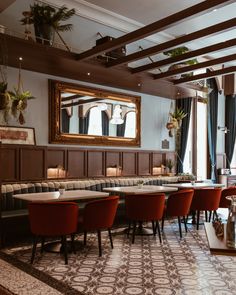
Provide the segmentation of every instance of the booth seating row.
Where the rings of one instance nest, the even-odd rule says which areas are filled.
[[[130,186],[137,185],[137,181],[143,180],[145,184],[152,185],[161,185],[166,183],[170,183],[177,182],[184,178],[180,176],[153,176],[151,177],[140,177],[126,178],[122,177],[110,178],[88,179],[72,180],[57,180],[31,183],[20,183],[2,184],[1,188],[0,209],[0,222],[1,238],[4,234],[4,232],[11,228],[6,224],[17,218],[23,217],[28,215],[27,203],[18,199],[13,198],[13,194],[33,193],[42,192],[48,192],[57,191],[62,184],[66,190],[76,190],[83,189],[97,191],[102,191],[104,187],[126,186]],[[119,210],[123,211],[122,210],[122,206],[119,206]]]

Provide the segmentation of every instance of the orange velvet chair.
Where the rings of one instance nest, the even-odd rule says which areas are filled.
[[[78,204],[71,202],[58,202],[38,203],[33,202],[28,204],[30,226],[31,230],[34,235],[34,239],[31,260],[31,264],[33,263],[35,256],[36,249],[38,238],[41,237],[42,239],[42,245],[41,252],[43,251],[44,241],[44,237],[51,237],[60,236],[62,239],[62,244],[64,252],[65,260],[65,264],[68,264],[67,248],[67,244],[66,235],[73,235],[77,232],[78,214]]]
[[[161,237],[159,222],[163,215],[165,203],[165,194],[140,194],[136,195],[128,195],[125,197],[126,215],[129,220],[129,226],[128,233],[129,233],[131,221],[133,225],[132,244],[135,240],[135,235],[137,222],[145,222],[152,221],[153,229],[153,235],[157,234],[156,233],[156,227],[158,231],[160,243],[162,242]],[[156,225],[154,224],[156,221]]]
[[[113,249],[113,244],[112,239],[111,230],[115,217],[118,205],[119,197],[117,196],[111,196],[104,199],[97,200],[89,202],[84,209],[83,215],[79,219],[78,229],[84,231],[84,245],[86,245],[87,231],[97,231],[98,239],[99,252],[99,256],[102,256],[101,237],[101,230],[107,229],[108,231],[111,246]]]
[[[202,189],[195,189],[194,192],[193,198],[190,210],[192,211],[196,211],[197,213],[197,230],[199,229],[199,225],[200,211],[205,211],[205,213],[206,221],[210,222],[211,218],[212,211],[216,211],[219,207],[221,195],[221,188],[206,188]],[[207,211],[210,211],[209,218],[208,220],[207,216]]]
[[[220,205],[219,203],[219,208],[229,208],[231,204],[231,201],[226,199],[227,195],[228,196],[236,195],[236,186],[232,186],[222,190],[221,194]]]
[[[169,195],[165,209],[165,214],[163,215],[162,222],[162,231],[164,227],[164,222],[165,216],[173,217],[177,216],[178,218],[178,222],[179,228],[180,238],[182,238],[181,219],[181,215],[183,218],[186,233],[187,231],[187,227],[186,218],[184,218],[188,215],[192,201],[194,192],[192,189],[187,189],[185,190],[181,190],[177,192],[173,193]]]

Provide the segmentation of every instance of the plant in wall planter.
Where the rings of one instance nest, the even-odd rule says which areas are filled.
[[[166,125],[166,127],[169,131],[169,136],[172,137],[174,136],[174,131],[176,131],[180,129],[182,122],[183,118],[187,116],[187,112],[186,114],[181,108],[175,108],[177,109],[173,112],[170,112],[169,115],[169,121]]]
[[[28,13],[23,12],[23,15],[27,15],[22,19],[21,18],[21,23],[24,25],[34,24],[35,34],[37,42],[42,44],[51,45],[53,44],[55,32],[56,32],[61,40],[68,49],[66,45],[59,32],[70,31],[72,28],[72,24],[62,24],[61,22],[67,21],[70,18],[75,14],[75,9],[68,9],[65,5],[59,8],[55,8],[49,5],[43,4],[34,3],[33,5],[30,5],[30,12]]]

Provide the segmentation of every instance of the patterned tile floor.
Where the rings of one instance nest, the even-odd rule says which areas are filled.
[[[103,254],[102,258],[98,258],[97,241],[95,235],[90,235],[88,241],[87,247],[77,253],[69,255],[69,265],[65,265],[63,258],[60,254],[46,253],[46,252],[41,255],[38,250],[33,269],[48,276],[53,279],[55,285],[62,283],[70,288],[68,291],[61,291],[62,294],[87,294],[91,295],[108,294],[121,295],[132,294],[151,295],[155,294],[166,295],[195,295],[199,294],[208,295],[223,295],[236,294],[236,257],[211,255],[208,249],[208,246],[203,225],[197,233],[194,227],[189,226],[189,232],[181,240],[179,237],[178,226],[174,221],[165,224],[165,232],[161,246],[158,239],[151,236],[136,237],[135,244],[131,244],[130,240],[123,234],[118,233],[114,235],[114,250],[110,249],[109,240],[106,233],[102,234]],[[28,265],[31,253],[31,247],[27,244],[22,247],[12,247],[4,250],[5,254],[16,261],[20,261]],[[24,295],[33,294],[26,291],[22,293],[15,293]],[[60,292],[60,285],[56,288]],[[83,237],[79,237],[81,241]]]

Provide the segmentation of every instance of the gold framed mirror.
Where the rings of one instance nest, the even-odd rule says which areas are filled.
[[[141,98],[137,96],[74,84],[53,80],[49,80],[49,143],[65,144],[123,146],[140,146],[140,108]]]

